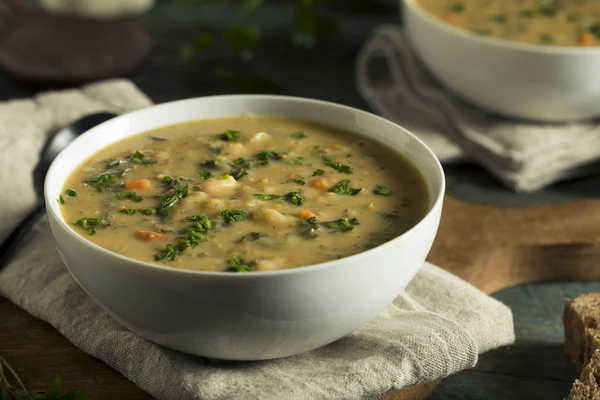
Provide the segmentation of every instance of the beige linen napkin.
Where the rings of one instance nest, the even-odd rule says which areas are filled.
[[[42,218],[29,235],[17,255],[0,273],[0,293],[33,315],[51,324],[76,346],[89,354],[102,360],[158,399],[350,399],[377,398],[391,390],[443,377],[475,365],[479,354],[514,341],[512,314],[507,307],[454,276],[430,264],[425,264],[404,293],[376,318],[350,335],[328,346],[300,355],[283,359],[257,362],[233,362],[213,361],[178,353],[151,343],[129,331],[103,312],[79,287],[67,272],[55,249],[46,219]],[[37,154],[48,131],[87,112],[105,110],[121,112],[149,105],[149,100],[128,81],[109,81],[85,87],[80,91],[69,91],[42,95],[33,100],[0,104],[0,119],[13,127],[0,132],[0,168],[5,193],[17,193],[21,195],[4,197],[0,215],[0,237],[4,238],[18,220],[8,216],[25,213],[34,199],[29,176],[37,159]]]
[[[591,162],[600,160],[600,127],[597,123],[537,124],[505,119],[485,112],[463,102],[446,91],[414,56],[400,28],[393,26],[382,26],[376,29],[361,51],[357,60],[356,78],[359,91],[375,110],[385,117],[409,129],[427,143],[442,162],[448,163],[468,158],[480,164],[487,169],[508,187],[521,192],[533,192],[558,181],[577,176],[600,172],[600,166]]]

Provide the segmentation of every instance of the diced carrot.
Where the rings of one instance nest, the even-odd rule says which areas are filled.
[[[142,240],[146,241],[157,240],[161,240],[166,239],[166,236],[156,232],[150,231],[145,231],[139,230],[141,231],[136,231],[136,237]]]
[[[145,179],[142,179],[130,181],[125,184],[125,188],[129,189],[133,189],[144,190],[151,188],[151,184],[150,180],[143,178]]]
[[[316,214],[308,210],[301,210],[298,215],[300,218],[304,220],[308,220],[314,217],[316,217]]]
[[[593,46],[594,44],[594,37],[592,33],[588,32],[583,32],[579,37],[579,44],[583,46]]]
[[[311,184],[314,188],[327,190],[333,186],[333,182],[329,179],[325,177],[321,176],[320,176],[313,180]]]

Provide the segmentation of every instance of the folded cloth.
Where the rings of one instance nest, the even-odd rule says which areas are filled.
[[[383,116],[404,126],[418,136],[431,147],[442,162],[449,163],[467,159],[477,162],[489,171],[508,187],[521,192],[532,192],[561,180],[600,171],[598,164],[589,164],[600,159],[600,125],[591,122],[560,124],[537,124],[511,120],[488,113],[463,102],[445,90],[415,57],[401,29],[395,26],[382,26],[376,29],[359,54],[357,62],[356,77],[359,91],[375,110]]]
[[[86,295],[69,274],[55,249],[46,218],[42,218],[26,238],[18,253],[0,273],[0,294],[35,316],[51,324],[76,346],[113,367],[140,387],[158,399],[345,399],[377,398],[395,389],[443,377],[475,365],[479,354],[514,341],[512,314],[506,306],[482,293],[467,283],[435,266],[426,263],[406,290],[382,313],[363,327],[337,342],[307,353],[283,359],[255,362],[232,362],[209,360],[187,355],[161,347],[134,334],[107,315]],[[0,119],[11,106],[14,119],[13,129],[1,132],[0,171],[10,171],[1,180],[6,193],[22,193],[29,199],[34,197],[30,179],[23,179],[32,172],[41,143],[58,120],[63,124],[87,112],[105,110],[121,112],[149,105],[148,99],[128,81],[109,81],[78,90],[43,95],[32,101],[0,105]],[[5,237],[16,223],[9,215],[26,212],[19,195],[4,198],[0,218],[8,223],[0,224],[0,237]],[[17,180],[10,174],[22,173]]]

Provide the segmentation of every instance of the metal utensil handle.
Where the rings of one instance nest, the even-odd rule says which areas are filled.
[[[18,246],[17,246],[44,213],[45,209],[45,205],[43,202],[36,205],[36,206],[21,222],[4,241],[0,246],[0,271],[2,270],[14,253]]]

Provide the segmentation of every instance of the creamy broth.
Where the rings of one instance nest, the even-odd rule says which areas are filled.
[[[410,162],[398,154],[375,142],[345,131],[307,121],[276,117],[245,116],[225,119],[208,119],[165,127],[129,138],[102,150],[83,163],[68,179],[59,200],[63,216],[81,235],[102,247],[128,257],[178,268],[214,271],[242,272],[275,270],[310,265],[345,257],[373,248],[403,233],[415,225],[426,214],[429,204],[429,195],[422,177]]]
[[[417,0],[418,4],[424,9],[438,18],[458,27],[468,30],[476,34],[533,44],[568,46],[600,46],[600,0],[435,0]]]

